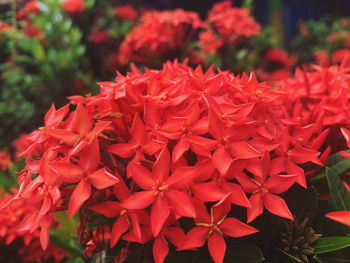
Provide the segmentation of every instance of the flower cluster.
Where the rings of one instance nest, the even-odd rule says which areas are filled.
[[[188,45],[197,29],[202,28],[202,23],[197,13],[185,11],[181,9],[170,11],[160,11],[146,12],[142,18],[140,24],[134,27],[131,32],[127,35],[120,48],[119,53],[119,64],[124,65],[130,61],[138,62],[152,66],[160,67],[162,63],[168,59],[190,57],[194,51],[188,48]]]
[[[209,54],[214,53],[216,49],[226,46],[232,46],[237,45],[245,39],[260,33],[261,27],[250,14],[249,10],[242,8],[233,8],[231,1],[224,1],[214,5],[208,14],[206,31],[200,34],[200,38],[199,45],[203,47],[203,51]]]
[[[44,252],[41,248],[40,241],[42,233],[38,231],[29,232],[22,229],[20,222],[26,220],[28,215],[35,212],[35,207],[29,204],[23,199],[18,199],[5,209],[1,211],[0,218],[0,242],[9,245],[17,241],[23,242],[25,246],[21,247],[18,253],[23,262],[33,262],[31,261],[39,262],[46,259],[53,258],[55,262],[59,262],[66,256],[66,252],[55,246],[49,245]],[[5,194],[0,200],[0,206],[2,206],[12,199],[15,196],[12,194]]]
[[[41,227],[43,248],[48,246],[48,231],[52,213],[67,209],[69,216],[73,216],[84,207],[110,218],[116,218],[109,236],[112,248],[120,239],[143,244],[153,241],[153,252],[156,263],[163,262],[169,250],[168,241],[180,250],[200,248],[208,240],[209,251],[215,262],[222,262],[225,254],[225,238],[255,234],[258,230],[238,220],[237,207],[243,207],[246,211],[247,223],[251,222],[266,210],[277,216],[294,220],[282,195],[296,183],[306,189],[306,177],[311,175],[320,168],[328,157],[330,149],[321,154],[320,150],[329,133],[326,127],[343,121],[344,101],[349,78],[345,68],[335,67],[326,70],[321,68],[309,73],[298,71],[295,78],[273,87],[257,81],[254,74],[238,77],[227,71],[216,73],[211,68],[204,72],[200,66],[194,70],[185,64],[167,62],[161,70],[147,70],[142,74],[135,66],[126,76],[118,75],[115,82],[100,82],[100,95],[87,97],[75,96],[68,98],[75,107],[71,112],[68,105],[56,110],[53,105],[45,117],[45,125],[25,138],[33,143],[22,153],[26,158],[26,167],[19,175],[19,190],[12,200],[21,198],[34,205],[37,211],[21,223],[23,229],[34,230]],[[93,235],[91,240],[85,240],[83,244],[90,244],[89,251],[98,247],[96,241],[101,239],[101,234]],[[338,100],[328,95],[339,92]]]

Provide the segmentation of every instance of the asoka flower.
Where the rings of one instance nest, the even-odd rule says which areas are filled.
[[[215,263],[219,263],[223,262],[226,249],[226,246],[224,236],[235,237],[240,237],[253,234],[259,231],[256,229],[239,221],[238,219],[226,216],[231,209],[231,194],[227,194],[220,202],[210,207],[210,215],[208,214],[207,209],[203,203],[195,200],[193,201],[196,209],[195,227],[188,232],[182,243],[178,248],[178,250],[191,249],[202,247],[208,239],[208,246],[210,254]]]

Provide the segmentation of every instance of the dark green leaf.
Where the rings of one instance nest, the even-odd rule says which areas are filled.
[[[237,241],[230,244],[229,244],[226,251],[225,258],[224,262],[236,262],[253,263],[257,263],[263,261],[264,259],[263,255],[259,248],[255,244],[248,242]]]
[[[303,263],[303,261],[297,258],[285,251],[277,247],[274,248],[278,251],[279,251],[281,255],[290,260],[287,262],[292,262]],[[283,262],[285,261],[280,261]]]
[[[342,181],[339,177],[339,172],[338,174],[337,170],[332,169],[334,168],[326,167],[326,172],[328,184],[332,198],[333,199],[331,199],[334,210],[339,211],[346,211],[350,209],[350,198],[349,194]]]
[[[315,254],[318,254],[325,253],[342,249],[350,246],[350,237],[337,236],[333,236],[331,237],[322,237],[312,246],[315,250]]]

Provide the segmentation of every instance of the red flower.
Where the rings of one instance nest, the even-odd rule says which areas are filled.
[[[119,180],[104,168],[97,169],[100,162],[99,147],[97,139],[95,137],[86,147],[80,155],[78,166],[73,164],[61,162],[51,163],[50,166],[60,174],[65,182],[74,183],[79,183],[73,192],[68,205],[68,216],[71,217],[77,212],[86,200],[90,197],[91,191],[91,184],[98,189],[105,189],[117,183]]]
[[[138,16],[138,12],[130,5],[121,5],[116,7],[115,8],[115,15],[121,20],[136,20],[136,19]]]
[[[36,15],[40,13],[39,4],[39,2],[34,0],[32,1],[28,1],[24,6],[24,7],[17,11],[17,19],[21,20],[22,19],[28,19],[28,17],[30,14],[34,14]]]
[[[81,13],[85,10],[85,7],[86,5],[84,0],[63,0],[62,5],[63,10],[64,10],[71,16],[77,15]]]
[[[4,150],[0,151],[0,171],[6,171],[10,166],[11,162],[11,158],[7,150]]]
[[[142,209],[147,207],[152,204],[151,213],[151,226],[154,237],[158,235],[162,228],[164,223],[171,213],[175,214],[178,217],[184,216],[189,217],[195,217],[195,210],[188,196],[182,191],[194,178],[197,175],[195,167],[185,167],[179,168],[169,176],[170,164],[170,156],[167,148],[163,148],[158,157],[151,172],[139,164],[133,163],[130,164],[129,172],[134,181],[145,191],[138,192],[122,202],[121,205],[127,209]]]
[[[220,48],[220,47],[225,45],[230,46],[239,44],[243,40],[252,36],[260,33],[261,27],[250,15],[249,10],[241,8],[233,8],[231,1],[223,1],[214,5],[212,9],[208,12],[207,25],[207,31],[200,34],[199,45],[203,47],[203,51],[209,54],[213,53],[214,49]]]
[[[227,194],[220,202],[210,207],[210,216],[204,204],[198,201],[194,201],[197,215],[195,219],[196,227],[192,228],[187,234],[181,245],[180,245],[177,250],[192,249],[203,246],[206,240],[208,240],[208,246],[210,254],[215,263],[223,262],[226,249],[225,241],[223,236],[238,237],[249,235],[258,232],[256,229],[241,222],[235,218],[229,217],[227,219],[227,214],[231,208],[230,194]]]
[[[93,43],[96,44],[101,44],[109,41],[110,39],[107,33],[104,31],[100,29],[101,30],[97,30],[92,33],[91,38]]]

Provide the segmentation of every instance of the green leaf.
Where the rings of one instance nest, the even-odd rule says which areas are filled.
[[[64,262],[68,263],[84,263],[85,262],[84,259],[81,258],[81,257],[78,257],[70,259]]]
[[[350,246],[350,237],[338,236],[333,236],[329,237],[321,237],[313,246],[316,255],[319,254],[330,252],[342,249]]]
[[[259,247],[252,243],[248,242],[239,241],[235,241],[228,245],[226,252],[224,262],[237,262],[252,263],[256,263],[261,262],[265,260],[263,255]]]
[[[318,254],[313,257],[313,258],[319,262],[322,263],[350,263],[350,256],[349,258],[350,252],[350,247],[328,253]]]
[[[318,202],[316,189],[314,186],[310,186],[304,191],[300,195],[290,208],[293,213],[294,214],[295,214],[298,221],[301,222],[306,218],[309,218],[308,222],[310,223],[313,221],[314,215],[315,214]]]
[[[329,166],[333,166],[340,162],[346,160],[350,160],[348,159],[343,157],[338,153],[334,153],[336,154],[332,154],[329,158],[326,165]],[[349,150],[344,151],[350,153],[350,150]]]
[[[287,258],[288,258],[290,262],[304,263],[303,262],[303,261],[297,258],[285,251],[277,247],[273,247],[277,250],[283,255]]]
[[[77,215],[72,218],[68,218],[67,212],[65,211],[61,211],[63,212],[56,212],[55,215],[57,221],[63,228],[69,232],[71,236],[74,236],[76,234],[78,227],[78,217]]]
[[[328,184],[332,198],[331,200],[334,210],[339,211],[346,211],[350,209],[350,196],[342,181],[339,177],[339,173],[337,171],[330,167],[326,167],[326,172]]]

